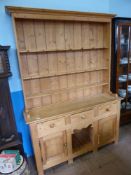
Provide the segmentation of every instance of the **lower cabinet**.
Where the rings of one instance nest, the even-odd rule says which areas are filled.
[[[40,147],[43,163],[44,169],[46,169],[62,162],[66,161],[67,159],[67,140],[66,131],[60,131],[62,132],[55,133],[48,136],[47,136],[40,138]]]
[[[57,118],[53,118],[49,120],[45,121],[39,121],[36,123],[30,125],[33,143],[38,171],[39,171],[39,175],[43,175],[43,169],[45,170],[56,165],[66,161],[70,163],[72,162],[74,158],[82,154],[92,151],[96,151],[100,147],[109,143],[118,141],[119,129],[119,113],[117,113],[117,104],[118,103],[114,102],[110,104],[110,103],[97,106],[93,109],[93,108],[89,110],[73,114],[68,115],[64,114]]]
[[[58,132],[52,134],[52,133],[47,136],[44,136],[40,138],[40,149],[42,157],[44,170],[45,169],[46,169],[53,166],[65,161],[68,160],[69,154],[73,155],[71,155],[72,158],[87,152],[93,150],[94,147],[98,148],[99,147],[115,141],[116,137],[116,128],[117,116],[113,115],[99,120],[97,122],[98,129],[96,130],[97,140],[97,145],[92,145],[96,143],[95,142],[93,143],[94,132],[95,128],[93,128],[91,124],[89,126],[79,130],[78,129],[74,127],[70,137],[72,141],[67,143],[67,134],[67,130]],[[68,151],[68,147],[72,148],[71,152],[69,153]]]
[[[98,146],[100,146],[110,143],[114,141],[116,136],[116,125],[117,117],[115,114],[114,116],[110,116],[102,119],[98,121]]]

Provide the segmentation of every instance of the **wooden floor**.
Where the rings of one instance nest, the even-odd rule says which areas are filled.
[[[80,157],[75,159],[73,164],[71,165],[66,164],[68,163],[64,163],[48,170],[47,169],[45,175],[131,175],[131,124],[120,128],[120,136],[119,143],[117,144],[112,144],[105,147],[99,150],[98,152],[94,153],[89,153]],[[37,175],[35,168],[34,170],[34,165],[30,159],[29,162],[31,169],[31,175]]]

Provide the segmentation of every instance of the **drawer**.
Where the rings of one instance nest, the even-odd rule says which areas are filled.
[[[117,111],[117,102],[112,102],[104,104],[103,104],[99,106],[98,105],[97,111],[97,115],[106,115],[115,114]]]
[[[65,119],[64,118],[60,118],[60,119],[53,120],[45,122],[40,122],[42,123],[37,124],[38,137],[40,138],[41,137],[46,136],[55,132],[57,132],[61,131],[65,129]]]
[[[91,123],[92,125],[93,119],[93,110],[89,110],[91,111],[88,111],[77,114],[71,116],[71,124],[72,130],[76,129],[80,129],[88,127]]]

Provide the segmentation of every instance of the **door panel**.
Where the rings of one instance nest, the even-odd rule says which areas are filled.
[[[112,116],[104,119],[99,120],[98,129],[98,145],[102,145],[107,144],[111,142],[115,139],[116,131],[116,118],[117,120],[116,116]]]
[[[48,168],[52,166],[57,164],[59,162],[65,161],[67,158],[67,142],[66,131],[64,131],[62,132],[53,134],[53,135],[41,138],[40,141],[40,146],[42,154],[42,157],[45,168]]]
[[[130,42],[129,44],[130,38],[130,29],[129,25],[120,24],[118,32],[119,34],[118,46],[117,57],[117,65],[118,63],[117,70],[117,77],[116,86],[118,95],[124,99],[121,102],[121,110],[124,111],[127,109],[131,108],[131,105],[129,104],[130,94],[130,88],[129,84],[130,84],[131,75],[129,69],[131,63],[131,59],[129,55],[129,50]]]

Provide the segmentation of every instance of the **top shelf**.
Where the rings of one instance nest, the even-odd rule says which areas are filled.
[[[96,48],[90,48],[84,49],[86,48],[76,49],[70,49],[66,50],[68,49],[62,50],[59,49],[55,50],[43,50],[39,49],[35,50],[19,50],[19,53],[23,54],[30,53],[41,53],[46,52],[44,53],[53,52],[60,52],[71,51],[75,51],[73,52],[78,51],[84,51],[93,50],[97,50],[110,49],[107,47],[100,47]]]

